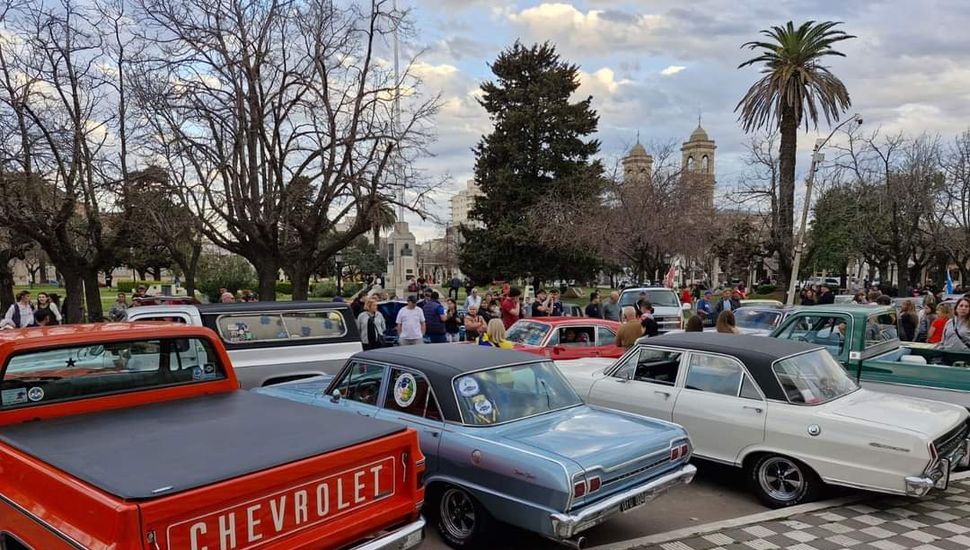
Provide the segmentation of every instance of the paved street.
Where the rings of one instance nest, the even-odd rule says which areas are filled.
[[[946,492],[938,492],[920,500],[873,494],[851,504],[787,516],[782,513],[775,519],[707,532],[683,538],[642,545],[612,545],[594,550],[636,549],[641,550],[767,550],[776,549],[799,550],[964,550],[970,547],[970,480],[954,481]]]
[[[861,492],[833,489],[826,496],[832,504],[825,509],[825,502],[807,505],[815,510],[799,513],[798,509],[769,511],[748,492],[738,471],[723,466],[701,462],[697,478],[691,485],[673,490],[666,496],[632,513],[618,517],[585,533],[590,550],[885,550],[970,550],[970,478],[953,481],[946,492],[937,492],[924,499],[912,499]],[[564,547],[522,531],[504,527],[496,538],[494,550],[559,549]],[[428,537],[421,550],[443,550],[447,548],[429,526]],[[755,522],[745,522],[745,516],[754,516]],[[676,539],[677,531],[690,532]],[[759,516],[774,516],[757,522]],[[715,529],[704,530],[708,523]]]
[[[744,479],[739,470],[715,464],[700,462],[698,466],[698,475],[690,485],[676,488],[663,497],[632,512],[614,518],[608,522],[583,533],[587,540],[587,546],[600,545],[637,538],[652,534],[767,511],[746,488]],[[556,549],[565,548],[533,534],[503,526],[503,531],[496,536],[497,548],[513,550]],[[430,526],[426,531],[427,540],[420,546],[420,550],[443,550],[448,548],[438,537],[434,528]]]

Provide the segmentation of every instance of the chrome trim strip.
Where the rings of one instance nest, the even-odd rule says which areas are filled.
[[[84,550],[87,548],[68,535],[58,530],[28,510],[5,495],[0,492],[0,500],[18,511],[29,519],[33,521],[62,540],[66,543],[80,550]]]

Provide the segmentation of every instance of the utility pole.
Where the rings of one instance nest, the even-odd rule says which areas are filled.
[[[858,113],[851,118],[846,120],[834,128],[826,138],[817,140],[812,155],[812,159],[806,183],[806,192],[802,211],[800,227],[796,241],[792,269],[786,301],[787,306],[793,306],[802,254],[805,246],[805,237],[808,213],[810,208],[810,201],[816,172],[820,163],[824,161],[824,156],[820,151],[838,130],[850,122],[854,122],[858,125],[862,125],[863,119]]]

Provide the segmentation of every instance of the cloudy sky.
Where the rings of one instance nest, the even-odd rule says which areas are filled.
[[[437,119],[438,141],[432,148],[435,157],[422,159],[418,166],[432,177],[448,177],[448,184],[435,196],[436,213],[448,220],[448,200],[472,175],[474,159],[470,149],[490,126],[483,110],[474,100],[479,84],[491,77],[488,64],[517,38],[527,43],[547,40],[555,43],[563,57],[582,66],[582,95],[593,95],[593,105],[600,115],[601,156],[610,164],[634,143],[639,130],[643,143],[684,141],[696,125],[699,111],[706,131],[718,144],[717,177],[722,191],[736,184],[744,169],[741,159],[745,137],[736,121],[735,104],[758,75],[757,69],[736,69],[750,54],[738,46],[757,37],[759,29],[793,20],[797,23],[808,19],[844,21],[843,30],[858,37],[839,46],[848,58],[831,58],[830,67],[847,84],[855,111],[863,114],[866,129],[954,134],[970,126],[970,3],[965,0],[692,0],[591,0],[553,3],[522,0],[398,0],[400,6],[412,8],[416,31],[406,47],[411,52],[422,52],[415,67],[429,93],[441,93],[443,106]],[[419,242],[443,232],[431,224],[409,219]],[[815,135],[800,138],[799,168],[804,171]]]

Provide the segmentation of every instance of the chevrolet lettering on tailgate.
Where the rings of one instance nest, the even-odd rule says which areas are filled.
[[[172,525],[168,530],[169,547],[196,550],[243,550],[260,546],[276,539],[316,525],[394,495],[395,461],[391,456],[380,461],[303,484],[269,496],[253,500],[194,519]]]

